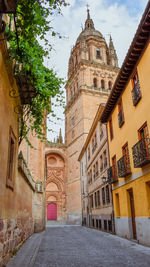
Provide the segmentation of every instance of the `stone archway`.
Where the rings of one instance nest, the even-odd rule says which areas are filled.
[[[53,153],[47,153],[46,157],[47,159],[47,170],[46,191],[46,196],[47,216],[47,220],[52,220],[49,218],[54,218],[58,220],[59,222],[63,222],[65,221],[66,203],[66,190],[65,185],[66,187],[65,180],[65,161],[63,157],[57,153],[51,152]]]

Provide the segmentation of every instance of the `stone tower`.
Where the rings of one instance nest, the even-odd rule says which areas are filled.
[[[108,97],[119,70],[116,52],[111,37],[109,47],[108,47],[103,35],[95,29],[93,21],[90,17],[89,9],[87,11],[87,17],[84,28],[78,37],[75,45],[71,51],[68,69],[68,82],[66,86],[67,105],[65,115],[65,130],[66,128],[65,139],[67,152],[66,157],[67,162],[66,181],[66,203],[67,219],[68,223],[72,223],[81,224],[81,196],[80,173],[80,168],[78,160],[78,157],[82,147],[83,146],[99,105],[101,103],[105,103]]]

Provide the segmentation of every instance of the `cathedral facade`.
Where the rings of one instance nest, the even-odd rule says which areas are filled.
[[[63,178],[64,190],[64,207],[60,207],[64,210],[63,216],[59,216],[59,222],[64,221],[70,224],[81,224],[82,217],[81,198],[80,163],[79,165],[78,158],[84,144],[95,116],[98,108],[101,103],[105,104],[111,91],[112,86],[115,80],[119,70],[117,57],[111,37],[110,36],[110,41],[108,46],[105,39],[101,33],[95,29],[93,21],[90,16],[88,9],[87,11],[87,17],[84,28],[78,37],[75,45],[71,51],[68,69],[68,81],[66,85],[66,98],[67,100],[65,114],[65,145],[53,145],[48,147],[46,154],[48,163],[48,158],[55,155],[59,155],[60,149],[64,151],[61,156],[64,162],[65,169]],[[55,196],[55,201],[52,197],[52,192],[54,193],[54,184],[50,186],[52,182],[57,184],[55,176],[49,183],[48,176],[46,187],[46,194],[49,195],[47,200],[47,211],[49,214],[48,205],[55,202],[55,216],[56,218],[58,211],[57,204],[60,200],[59,195]],[[50,173],[51,166],[47,164],[47,173]],[[53,190],[50,194],[47,193],[53,186]]]

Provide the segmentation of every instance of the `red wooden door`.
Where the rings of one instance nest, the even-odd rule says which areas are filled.
[[[57,220],[57,205],[53,203],[49,203],[51,204],[48,204],[47,209],[47,220]]]

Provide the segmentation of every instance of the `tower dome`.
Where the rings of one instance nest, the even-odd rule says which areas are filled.
[[[87,9],[87,18],[85,22],[85,26],[84,28],[77,39],[76,43],[80,42],[78,41],[86,40],[92,37],[93,38],[99,40],[104,40],[104,37],[103,36],[99,31],[95,30],[94,24],[92,19],[90,17],[89,9]]]

